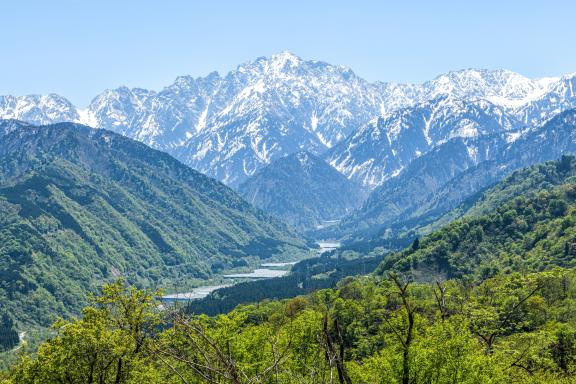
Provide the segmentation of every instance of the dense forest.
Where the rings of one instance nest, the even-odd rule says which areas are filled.
[[[330,252],[319,257],[303,260],[294,265],[289,274],[283,277],[243,282],[229,287],[221,288],[213,292],[205,298],[191,301],[187,305],[184,311],[188,313],[214,315],[229,312],[240,304],[251,303],[266,300],[291,298],[321,289],[335,287],[338,282],[345,277],[359,275],[364,275],[373,271],[383,259],[379,256],[366,257],[362,255]],[[354,257],[349,260],[346,256]]]
[[[567,383],[575,381],[576,370],[576,270],[556,268],[545,272],[500,274],[475,285],[458,279],[432,283],[415,283],[390,272],[384,277],[375,276],[343,280],[336,289],[321,290],[310,295],[287,300],[241,306],[228,314],[215,317],[190,316],[159,309],[152,293],[127,288],[121,283],[106,286],[103,294],[84,310],[82,319],[56,322],[57,336],[42,344],[36,356],[22,356],[19,362],[4,374],[3,383],[361,383]]]
[[[19,342],[19,338],[18,333],[15,328],[14,320],[12,318],[8,313],[4,313],[0,318],[0,352],[8,351],[16,346]]]
[[[382,272],[393,269],[409,273],[417,279],[435,280],[449,278],[484,279],[502,271],[536,271],[545,269],[553,265],[572,268],[576,262],[576,184],[569,183],[548,191],[545,190],[517,197],[484,215],[467,217],[449,225],[421,240],[415,240],[411,246],[403,251],[388,256],[378,269]]]
[[[2,383],[344,383],[573,383],[576,379],[576,185],[572,176],[576,162],[571,156],[535,167],[510,176],[458,214],[464,217],[414,241],[406,249],[388,254],[378,248],[365,255],[365,261],[383,259],[373,274],[340,279],[336,286],[289,299],[257,301],[263,298],[259,291],[273,290],[271,280],[255,285],[246,284],[242,291],[253,291],[253,304],[242,304],[227,313],[214,316],[199,315],[192,305],[186,312],[155,302],[156,292],[134,289],[121,280],[104,287],[102,295],[94,298],[80,319],[60,320],[54,326],[55,336],[42,344],[36,354],[22,354],[17,363],[3,373]],[[313,260],[300,264],[294,271],[320,277],[331,276],[325,265]],[[341,252],[354,256],[349,251],[337,251],[325,257],[335,263],[332,273],[338,270],[338,263],[354,262],[337,256]],[[217,313],[228,309],[215,305],[204,312]]]
[[[225,270],[259,263],[261,258],[279,257],[288,251],[292,257],[309,252],[309,244],[283,224],[249,205],[228,187],[185,166],[166,154],[111,132],[68,123],[39,127],[13,121],[1,121],[0,126],[0,276],[0,316],[8,314],[25,327],[48,327],[59,316],[79,315],[88,295],[97,293],[103,283],[122,277],[132,284],[142,287],[163,286],[167,284],[191,285]]]

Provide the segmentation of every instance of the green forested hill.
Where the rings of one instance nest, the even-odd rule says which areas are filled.
[[[540,191],[553,189],[563,184],[576,182],[576,158],[572,155],[563,155],[560,159],[539,164],[515,171],[496,184],[475,194],[453,209],[439,217],[433,215],[424,220],[423,219],[407,221],[391,226],[386,230],[368,240],[361,242],[351,242],[343,248],[360,249],[366,252],[377,247],[382,246],[390,250],[396,250],[409,244],[414,238],[424,236],[447,225],[453,221],[463,217],[472,217],[484,214],[521,195],[533,194]]]
[[[550,161],[522,169],[514,172],[481,195],[465,211],[465,215],[470,216],[477,216],[488,212],[518,196],[537,193],[543,190],[551,190],[562,184],[576,183],[576,159],[574,155],[565,155],[556,161]]]
[[[469,209],[466,216],[421,239],[415,240],[411,247],[388,256],[380,267],[380,271],[395,270],[412,273],[417,279],[432,281],[443,278],[463,278],[482,279],[503,271],[537,271],[553,266],[572,267],[576,265],[576,180],[573,176],[576,165],[574,158],[565,156],[561,161],[546,163],[515,173],[483,195],[481,199]]]
[[[94,300],[82,319],[56,323],[58,335],[41,346],[36,356],[25,356],[0,378],[7,384],[53,382],[85,382],[87,377],[107,383],[302,383],[400,383],[407,384],[430,383],[495,383],[568,384],[576,381],[576,185],[573,179],[574,159],[567,157],[558,162],[547,163],[515,174],[485,194],[471,209],[477,213],[462,218],[419,240],[403,251],[387,255],[374,275],[341,280],[337,287],[282,301],[267,301],[238,307],[227,314],[214,317],[188,315],[159,308],[152,293],[129,289],[119,282],[105,288],[103,296]]]
[[[0,125],[0,305],[3,311],[12,314],[17,320],[47,325],[58,315],[77,313],[85,303],[88,293],[93,292],[104,282],[122,276],[132,283],[142,286],[161,286],[168,278],[172,284],[194,278],[204,278],[224,269],[246,264],[250,259],[265,258],[306,249],[306,243],[278,222],[252,207],[226,186],[194,171],[165,154],[113,133],[72,124],[59,124],[40,128],[8,120]]]

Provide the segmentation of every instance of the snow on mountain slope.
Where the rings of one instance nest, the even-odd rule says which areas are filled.
[[[214,115],[208,116],[205,128],[189,138],[182,147],[176,150],[177,156],[195,168],[233,185],[239,182],[276,158],[301,150],[319,154],[343,139],[355,128],[360,126],[379,113],[380,96],[375,87],[358,77],[349,69],[314,61],[304,61],[296,56],[285,52],[268,59],[264,57],[240,67],[223,78],[221,92],[225,92],[231,96],[226,106]],[[230,86],[243,83],[242,89],[229,91]]]
[[[473,101],[446,96],[441,97],[392,112],[368,124],[326,153],[326,160],[343,174],[369,188],[374,188],[391,177],[395,176],[413,160],[450,139],[458,137],[466,138],[499,133],[513,130],[519,126],[520,122],[506,112],[503,108],[481,99]]]
[[[17,97],[13,96],[0,96],[0,119],[16,119],[39,125],[68,121],[78,121],[80,118],[77,108],[68,100],[56,94],[50,94],[46,95],[30,95]]]
[[[455,138],[436,146],[426,154],[414,160],[396,177],[389,179],[373,190],[361,208],[343,220],[339,225],[339,232],[347,234],[354,233],[353,237],[361,238],[366,236],[370,237],[385,228],[403,231],[411,226],[425,224],[442,215],[514,171],[538,163],[559,158],[564,154],[576,151],[576,108],[562,112],[544,124],[523,132],[522,136],[513,141],[508,140],[509,132],[468,138]]]
[[[485,70],[469,69],[458,71],[451,71],[423,84],[423,100],[430,100],[442,95],[449,95],[459,98],[481,98],[486,99],[497,105],[508,108],[514,108],[524,104],[538,97],[546,92],[551,83],[558,80],[557,78],[546,78],[533,80],[508,70]]]
[[[572,73],[564,76],[558,80],[550,83],[546,91],[515,110],[514,113],[526,123],[541,123],[566,110],[576,106],[576,73]]]
[[[64,98],[53,94],[45,96],[0,97],[0,118],[18,119],[37,124],[72,121],[112,130],[170,153],[194,168],[234,186],[275,159],[300,150],[306,150],[318,155],[328,150],[338,158],[346,157],[346,149],[337,157],[333,148],[355,132],[354,136],[367,129],[367,125],[379,116],[386,120],[390,114],[408,107],[420,108],[420,104],[446,96],[456,99],[485,100],[526,124],[547,119],[557,112],[576,105],[574,94],[574,76],[533,80],[507,70],[481,70],[471,69],[449,72],[423,84],[371,83],[357,76],[348,68],[317,61],[306,61],[289,52],[282,52],[267,58],[262,57],[239,66],[224,76],[214,72],[204,77],[181,76],[172,84],[157,92],[143,89],[122,87],[102,92],[84,109],[77,108]],[[356,161],[348,160],[347,175],[360,175],[360,168],[369,168],[368,160],[378,161],[377,151],[356,154],[363,159]],[[399,169],[405,160],[397,158],[387,174],[367,176],[365,185],[376,185]],[[452,135],[472,135],[475,128],[462,123]],[[432,140],[426,147],[434,144],[434,138],[424,136],[425,141]]]

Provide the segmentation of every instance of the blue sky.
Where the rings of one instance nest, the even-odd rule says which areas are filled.
[[[58,93],[83,107],[102,89],[123,85],[159,89],[169,84],[179,75],[203,76],[214,70],[224,73],[243,62],[284,50],[289,50],[306,59],[316,59],[349,66],[359,75],[369,80],[420,82],[452,69],[470,68],[507,68],[531,77],[549,76],[576,71],[576,1],[462,1],[312,1],[222,1],[128,0],[44,1],[14,0],[0,2],[0,94]]]

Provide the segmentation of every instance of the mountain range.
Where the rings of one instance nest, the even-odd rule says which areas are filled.
[[[166,152],[193,168],[238,190],[245,199],[300,230],[309,231],[329,220],[341,224],[318,230],[314,235],[364,240],[371,236],[386,237],[382,231],[391,230],[396,234],[432,221],[516,169],[542,161],[554,159],[574,149],[573,126],[570,112],[555,120],[562,112],[576,107],[576,74],[553,78],[530,79],[510,71],[470,69],[448,72],[422,84],[403,84],[366,81],[347,68],[318,61],[306,61],[288,51],[242,64],[224,76],[215,72],[200,78],[182,76],[159,92],[136,88],[120,87],[97,95],[87,108],[80,109],[59,95],[0,97],[0,118],[13,118],[39,124],[61,121],[75,121],[111,130]]]
[[[576,78],[573,74],[557,78],[530,79],[508,70],[482,70],[472,69],[450,72],[422,84],[403,84],[367,81],[356,75],[351,69],[318,61],[307,61],[289,52],[282,52],[268,58],[262,57],[239,66],[225,75],[214,72],[205,77],[180,76],[174,83],[159,91],[123,87],[107,90],[96,96],[87,108],[79,108],[59,95],[0,96],[0,118],[17,119],[37,124],[71,121],[111,130],[167,152],[191,167],[235,187],[273,160],[303,150],[322,156],[339,171],[369,188],[375,188],[389,178],[398,174],[409,161],[450,137],[466,137],[483,132],[478,127],[483,116],[500,125],[492,128],[510,130],[544,122],[555,114],[576,105],[574,89]],[[454,122],[450,129],[435,129],[444,119],[451,120],[445,113],[454,113],[465,118],[472,114],[471,121]],[[418,136],[412,148],[403,148],[404,141]],[[375,139],[374,148],[370,148],[369,136]],[[461,105],[464,100],[473,102],[472,106]],[[415,108],[420,112],[411,112],[407,109]]]
[[[413,160],[398,176],[390,179],[372,191],[362,207],[344,219],[338,229],[342,233],[353,233],[356,240],[369,239],[377,233],[379,237],[396,237],[402,233],[429,224],[461,204],[466,203],[470,204],[485,189],[491,186],[516,170],[549,160],[559,159],[563,154],[576,153],[576,108],[561,113],[542,125],[536,126],[519,134],[507,132],[467,138],[457,137],[437,146],[426,154]]]

